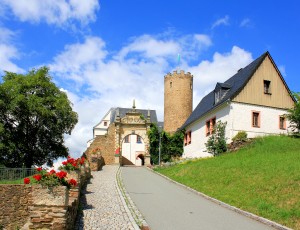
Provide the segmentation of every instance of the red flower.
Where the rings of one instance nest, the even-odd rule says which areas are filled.
[[[68,163],[69,162],[65,161],[61,163],[64,165],[67,165]]]
[[[76,180],[74,179],[70,179],[68,183],[72,186],[76,186],[77,184]]]
[[[51,175],[56,173],[56,172],[53,168],[49,173],[50,175],[51,173]]]
[[[61,171],[59,172],[57,172],[56,175],[59,179],[62,179],[66,177],[67,176],[67,172]]]
[[[42,177],[42,175],[38,174],[34,175],[33,174],[33,178],[38,181],[40,181]]]
[[[24,178],[24,184],[29,184],[30,182],[30,178]]]
[[[35,170],[39,171],[42,171],[42,167],[39,167]]]

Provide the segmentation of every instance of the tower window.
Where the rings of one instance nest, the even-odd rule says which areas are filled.
[[[170,82],[170,88],[172,88],[172,82]]]
[[[265,80],[264,81],[264,93],[267,94],[271,94],[271,92],[270,85],[271,81]]]
[[[104,126],[107,126],[107,121],[104,121]]]

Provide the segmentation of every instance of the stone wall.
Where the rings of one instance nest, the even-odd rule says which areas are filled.
[[[54,229],[52,230],[74,229],[74,225],[77,214],[80,194],[81,186],[85,184],[89,178],[89,171],[87,168],[83,168],[80,173],[76,173],[76,175],[71,175],[72,178],[77,177],[75,178],[78,182],[78,186],[69,190],[64,186],[59,186],[51,188],[42,187],[41,185],[0,185],[0,229],[13,230],[20,228],[25,229]]]
[[[15,229],[20,228],[26,223],[29,218],[29,206],[32,200],[31,191],[31,187],[24,185],[0,185],[0,224],[0,230],[2,226],[8,229]]]
[[[115,125],[111,124],[108,129],[108,131],[106,135],[97,136],[88,148],[85,153],[91,165],[91,167],[92,171],[96,169],[92,167],[92,157],[96,157],[99,156],[98,158],[101,156],[103,159],[103,164],[114,164],[115,162],[115,156],[114,158],[115,150]],[[99,152],[94,150],[99,149]]]

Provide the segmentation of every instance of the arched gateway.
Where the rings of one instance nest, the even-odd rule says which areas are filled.
[[[125,116],[121,119],[119,114],[116,115],[116,120],[115,124],[116,128],[116,143],[120,150],[119,153],[119,161],[121,165],[135,165],[139,166],[144,165],[150,165],[149,142],[147,132],[150,128],[151,121],[150,120],[150,112],[149,110],[146,119],[143,114],[138,112],[135,108],[135,105],[133,105],[133,109],[129,112],[127,112]]]
[[[146,110],[136,109],[134,101],[132,108],[111,108],[103,118],[93,129],[94,138],[88,142],[88,147],[86,153],[89,160],[99,157],[103,158],[105,164],[110,164],[133,165],[139,166],[146,165],[150,165],[149,141],[148,139],[147,132],[150,128],[151,123],[157,123],[157,119],[155,110]]]

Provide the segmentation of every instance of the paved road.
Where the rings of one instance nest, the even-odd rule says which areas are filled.
[[[92,177],[91,182],[87,186],[84,196],[81,197],[81,201],[82,213],[78,216],[75,229],[78,230],[116,230],[114,229],[123,230],[131,230],[138,229],[138,227],[134,221],[128,209],[127,213],[125,205],[125,201],[122,201],[123,198],[119,192],[117,187],[116,178],[116,174],[119,166],[115,165],[105,165],[101,171],[92,172],[93,179]]]
[[[181,230],[186,229],[191,230],[195,229],[200,230],[261,230],[274,229],[270,227],[222,207],[188,190],[183,187],[171,182],[143,167],[121,167],[121,173],[124,185],[131,198],[145,218],[151,229],[152,230],[166,230],[170,229],[175,230]]]

